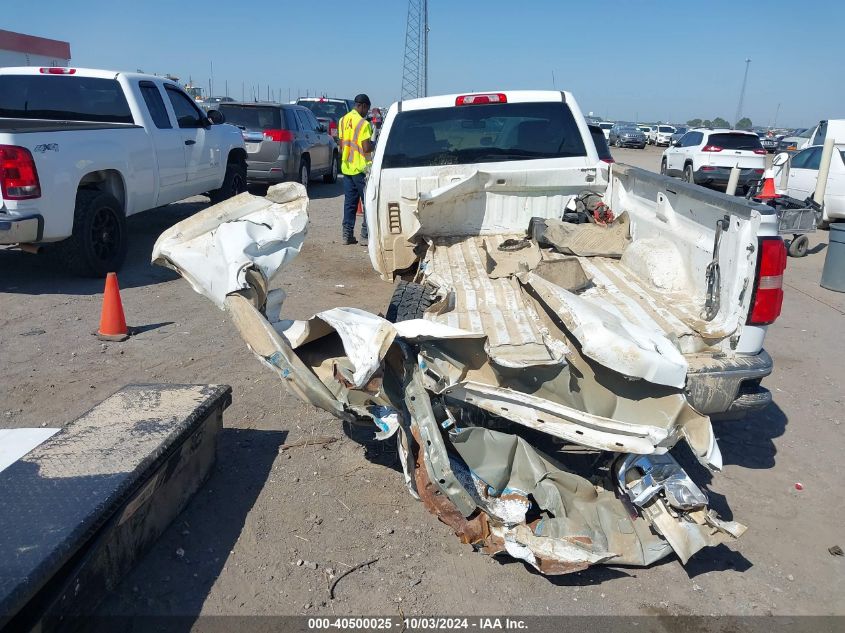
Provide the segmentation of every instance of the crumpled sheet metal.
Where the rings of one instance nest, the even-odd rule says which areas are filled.
[[[644,379],[657,384],[680,388],[684,388],[688,367],[687,361],[674,345],[660,332],[647,330],[623,318],[613,306],[597,297],[585,298],[564,289],[531,272],[517,275],[522,283],[532,289],[543,303],[558,316],[581,345],[582,353],[609,368],[631,377]]]
[[[226,296],[231,293],[248,288],[247,269],[257,270],[269,282],[278,271],[299,253],[306,233],[307,221],[307,195],[303,186],[297,183],[283,183],[269,188],[266,198],[243,193],[204,210],[180,222],[163,232],[154,245],[152,256],[152,262],[172,269],[181,274],[197,292],[211,299],[219,308],[223,308]]]
[[[569,573],[594,564],[647,565],[676,551],[683,561],[703,547],[741,535],[744,525],[719,520],[706,506],[678,509],[677,497],[665,481],[686,482],[667,455],[660,458],[665,477],[651,475],[654,492],[636,497],[643,505],[631,505],[628,487],[639,480],[626,474],[646,464],[616,456],[616,469],[592,482],[567,470],[519,436],[474,425],[460,427],[449,408],[456,405],[428,385],[432,368],[422,350],[442,350],[441,359],[449,356],[450,346],[484,350],[484,336],[425,320],[392,324],[375,315],[352,308],[337,308],[319,313],[307,321],[281,321],[278,317],[284,294],[267,289],[278,268],[299,251],[307,222],[307,204],[297,184],[270,189],[271,204],[243,197],[241,209],[212,207],[170,229],[157,243],[153,259],[182,273],[198,291],[227,311],[249,347],[298,397],[348,421],[370,419],[379,439],[396,438],[407,488],[466,542],[489,554],[504,554],[523,560],[545,574]],[[457,363],[452,369],[458,379],[463,371]]]

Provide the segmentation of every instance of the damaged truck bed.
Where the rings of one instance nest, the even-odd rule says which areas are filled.
[[[400,279],[385,318],[350,306],[330,309],[301,322],[281,318],[283,292],[270,286],[277,273],[302,247],[307,224],[307,194],[297,183],[273,186],[265,198],[243,194],[191,217],[166,231],[154,246],[153,261],[178,271],[200,293],[228,312],[248,346],[296,395],[342,419],[371,425],[377,439],[397,441],[407,489],[478,551],[520,559],[546,574],[568,573],[594,564],[647,565],[674,552],[684,564],[699,549],[739,537],[746,527],[720,518],[708,507],[708,498],[669,453],[681,441],[708,470],[719,471],[722,460],[709,415],[738,413],[765,405],[771,397],[759,383],[771,370],[771,360],[762,348],[766,327],[779,315],[785,250],[771,209],[624,165],[601,163],[585,121],[570,93],[547,91],[511,92],[433,97],[393,104],[384,123],[364,195],[371,263],[384,280]],[[579,452],[588,454],[593,465],[585,470]]]
[[[244,194],[203,211],[166,231],[155,245],[153,260],[179,272],[202,294],[228,313],[251,350],[299,397],[345,420],[372,423],[377,439],[396,439],[408,490],[453,529],[461,540],[488,554],[509,554],[548,574],[568,573],[594,564],[647,565],[674,552],[684,563],[699,549],[741,536],[744,525],[719,519],[707,506],[707,497],[667,451],[683,439],[702,463],[716,471],[722,463],[709,418],[693,408],[683,390],[689,368],[678,341],[700,330],[681,304],[669,304],[655,289],[633,284],[638,262],[606,257],[570,255],[572,249],[548,241],[554,223],[549,219],[536,240],[526,233],[429,240],[417,274],[418,285],[403,283],[399,295],[421,287],[432,294],[419,302],[418,317],[394,322],[356,308],[334,308],[303,322],[280,319],[283,292],[269,287],[282,266],[300,252],[307,224],[307,196],[301,185],[290,183],[272,187],[265,198]],[[577,445],[597,451],[596,468],[587,478],[567,466],[566,446]],[[624,216],[602,231],[622,230],[628,253],[631,241]],[[591,232],[597,225],[580,225]]]

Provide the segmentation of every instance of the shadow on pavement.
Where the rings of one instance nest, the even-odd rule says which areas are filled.
[[[255,503],[269,476],[280,447],[285,441],[288,431],[270,431],[224,428],[220,433],[217,463],[209,479],[186,508],[169,527],[142,561],[101,605],[89,624],[88,629],[99,632],[118,630],[125,632],[151,630],[149,618],[156,619],[155,631],[188,631],[192,629],[212,588],[235,547]]]
[[[755,469],[768,469],[774,467],[777,450],[773,439],[783,436],[788,420],[786,415],[776,403],[772,403],[763,410],[753,413],[741,420],[718,422],[714,423],[714,427],[725,465],[733,465]]]
[[[165,229],[207,207],[210,203],[204,198],[195,198],[188,201],[176,203],[131,216],[127,221],[129,244],[126,260],[118,273],[120,287],[124,289],[158,284],[178,278],[175,272],[150,264],[150,258],[155,241]],[[15,250],[0,250],[0,267],[4,272],[0,284],[0,292],[28,295],[59,294],[74,295],[90,295],[103,293],[104,279],[79,278],[65,270],[61,262],[51,255],[48,244],[43,253],[35,255]]]

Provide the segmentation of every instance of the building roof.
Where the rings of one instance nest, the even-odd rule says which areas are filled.
[[[0,29],[0,49],[50,57],[58,59],[67,60],[71,59],[70,44],[67,42],[39,37],[8,31]]]

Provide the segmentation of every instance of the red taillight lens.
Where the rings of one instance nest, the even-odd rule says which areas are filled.
[[[718,146],[712,145],[706,145],[700,150],[703,152],[721,152],[722,148]]]
[[[76,73],[76,69],[72,68],[56,67],[43,67],[38,69],[41,74],[68,75],[72,75]]]
[[[332,120],[329,123],[328,129],[331,136],[337,136],[337,131],[338,127],[336,122]]]
[[[294,140],[292,132],[288,130],[276,129],[263,130],[263,136],[264,140],[279,142],[291,142]]]
[[[469,105],[474,105],[500,103],[507,103],[506,95],[502,93],[492,93],[488,94],[461,95],[457,97],[455,103],[456,106]]]
[[[601,161],[606,163],[611,164],[615,163],[615,160],[612,158],[602,158]]]
[[[766,150],[761,148],[762,149],[757,149],[753,150],[755,154],[763,155],[767,154],[767,151]]]
[[[11,200],[21,200],[37,198],[41,196],[40,184],[35,164],[32,156],[28,149],[16,146],[0,145],[0,187],[4,199]]]
[[[702,166],[701,168],[700,166],[700,171],[716,171],[717,168],[713,166]]]
[[[755,288],[752,300],[752,308],[747,323],[751,325],[767,325],[773,323],[780,314],[783,300],[783,274],[786,268],[787,252],[783,240],[779,237],[765,237],[759,239],[759,252],[757,269],[755,277]]]

